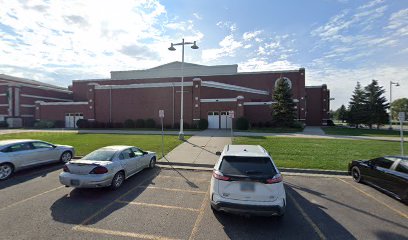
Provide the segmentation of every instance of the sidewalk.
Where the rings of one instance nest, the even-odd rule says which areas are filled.
[[[222,151],[225,145],[232,143],[230,133],[229,131],[217,130],[206,130],[201,132],[196,132],[196,135],[192,136],[186,141],[178,146],[169,153],[163,158],[159,159],[158,164],[192,165],[209,167],[213,167],[218,159],[218,157],[216,154],[217,151]]]

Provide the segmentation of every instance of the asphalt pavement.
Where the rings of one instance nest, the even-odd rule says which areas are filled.
[[[408,207],[394,199],[366,185],[354,183],[351,178],[308,176],[310,175],[294,176],[284,175],[284,181],[287,194],[287,210],[284,218],[250,217],[213,212],[209,204],[209,185],[211,171],[192,171],[156,168],[151,170],[145,170],[126,181],[122,188],[116,191],[104,189],[75,189],[62,187],[57,180],[61,165],[57,164],[18,173],[9,180],[0,182],[0,239],[408,239]]]

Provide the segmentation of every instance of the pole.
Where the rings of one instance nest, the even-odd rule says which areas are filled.
[[[180,140],[184,140],[183,123],[183,110],[184,86],[184,44],[185,46],[184,37],[182,40],[182,58],[181,75],[181,102],[180,119],[180,129],[179,138]]]
[[[404,156],[404,143],[403,128],[403,122],[404,121],[400,120],[400,128],[401,144],[401,156]]]
[[[392,110],[391,106],[392,100],[392,81],[390,81],[390,106],[389,121],[389,130],[392,130]]]
[[[164,132],[163,121],[163,117],[161,117],[161,121],[162,131],[162,142],[161,147],[162,153],[162,157],[164,157]]]

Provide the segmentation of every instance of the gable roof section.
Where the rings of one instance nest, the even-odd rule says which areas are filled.
[[[20,85],[29,87],[46,89],[64,92],[68,93],[72,93],[72,91],[71,91],[66,88],[53,85],[34,80],[16,77],[4,74],[0,74],[0,81],[2,80],[7,82],[10,83],[15,83],[16,85]]]

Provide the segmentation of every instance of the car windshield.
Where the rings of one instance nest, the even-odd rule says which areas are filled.
[[[90,153],[82,158],[83,160],[87,160],[104,161],[111,161],[113,157],[116,152],[115,150],[111,150],[104,149],[100,150],[97,150]]]
[[[220,171],[225,175],[253,176],[256,177],[270,177],[276,175],[276,171],[272,164],[271,159],[264,157],[245,157],[229,156],[225,156],[222,162],[220,167]]]

